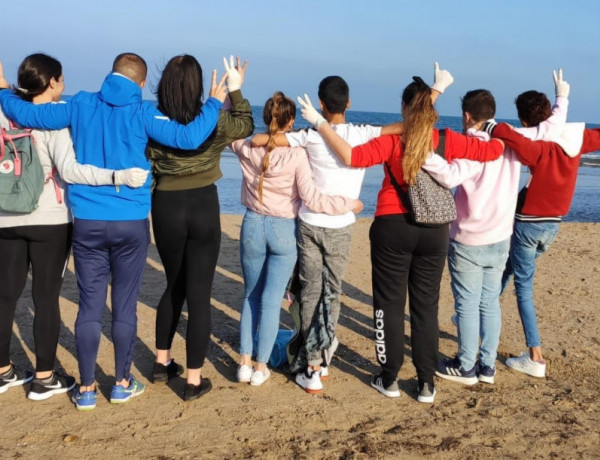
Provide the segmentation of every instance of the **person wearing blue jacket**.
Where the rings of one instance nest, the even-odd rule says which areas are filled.
[[[81,384],[72,397],[78,410],[90,410],[96,407],[97,391],[94,374],[109,280],[112,276],[112,335],[115,351],[115,383],[111,392],[110,403],[122,403],[144,392],[145,386],[130,374],[130,370],[137,328],[136,304],[149,243],[150,178],[145,185],[136,189],[125,186],[99,186],[73,185],[68,188],[68,197],[74,217],[73,238],[73,251],[80,298],[75,330]],[[205,102],[201,112],[189,125],[181,125],[165,116],[150,103],[142,100],[142,89],[146,83],[147,65],[140,56],[126,52],[115,59],[112,70],[97,93],[79,92],[64,104],[32,105],[7,90],[0,91],[0,104],[5,114],[19,125],[32,128],[59,129],[70,127],[78,162],[104,168],[119,169],[135,167],[151,170],[144,150],[149,139],[180,149],[195,149],[207,139],[216,126],[220,109],[226,95],[224,84],[226,75],[216,84],[216,71],[213,71],[210,97]],[[8,87],[2,76],[0,87]]]

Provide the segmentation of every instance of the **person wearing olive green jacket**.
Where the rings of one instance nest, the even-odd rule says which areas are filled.
[[[231,65],[225,64],[228,71],[227,85],[232,106],[230,112],[221,110],[215,130],[197,150],[178,150],[154,143],[148,144],[147,153],[152,162],[155,181],[152,203],[152,221],[156,244],[167,276],[167,286],[157,308],[156,325],[156,343],[157,353],[153,371],[153,382],[163,382],[182,373],[184,368],[171,359],[170,350],[184,301],[188,304],[188,319],[186,336],[187,376],[183,397],[187,400],[196,399],[211,390],[211,383],[201,373],[210,337],[211,321],[211,289],[221,241],[220,215],[216,181],[221,178],[220,161],[222,150],[234,140],[246,137],[253,133],[254,127],[250,104],[242,95],[240,90],[247,65],[241,66],[238,58],[236,67],[231,57]],[[173,57],[164,69],[157,91],[158,108],[170,118],[185,124],[200,111],[202,95],[202,70],[195,58],[187,55]]]

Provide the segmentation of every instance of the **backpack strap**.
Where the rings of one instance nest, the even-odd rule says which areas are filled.
[[[63,200],[60,188],[57,181],[55,176],[58,172],[57,168],[53,167],[50,173],[48,180],[52,180],[54,187],[55,195],[58,203],[61,204],[63,203]]]
[[[407,193],[405,192],[397,181],[392,172],[389,163],[386,161],[384,164],[390,178],[390,182],[395,189],[403,205],[406,209],[409,214],[411,213],[412,207],[409,200]]]

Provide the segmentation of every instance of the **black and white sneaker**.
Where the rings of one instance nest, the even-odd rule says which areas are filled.
[[[0,374],[0,394],[5,392],[11,387],[22,385],[29,382],[33,379],[33,374],[29,371],[24,371],[12,364],[11,367],[6,373]]]
[[[397,380],[395,380],[387,386],[385,386],[383,376],[382,374],[378,374],[380,375],[373,376],[371,382],[371,386],[384,395],[393,398],[401,396],[401,392],[398,385]]]
[[[52,376],[47,379],[33,379],[28,395],[28,399],[38,401],[47,399],[56,394],[66,393],[75,387],[75,379],[71,376],[64,374],[53,372]]]
[[[436,395],[436,390],[434,385],[426,382],[418,384],[418,394],[417,398],[418,402],[425,403],[433,403]]]

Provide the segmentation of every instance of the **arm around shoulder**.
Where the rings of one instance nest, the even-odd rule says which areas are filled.
[[[21,126],[29,128],[52,129],[52,130],[65,128],[70,126],[71,122],[72,99],[64,103],[46,103],[37,105],[22,99],[10,90],[7,89],[0,91],[0,104],[4,113],[7,117]]]
[[[202,107],[201,113],[189,124],[183,125],[169,119],[148,103],[145,108],[144,120],[148,137],[161,144],[171,147],[188,150],[197,148],[207,139],[215,128],[217,124],[219,113],[222,103],[217,98],[210,97]]]

